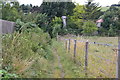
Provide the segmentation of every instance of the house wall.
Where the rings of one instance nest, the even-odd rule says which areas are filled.
[[[2,30],[2,34],[4,34],[13,33],[15,28],[15,22],[8,21],[4,20],[0,20],[0,25],[1,23],[0,28],[1,30],[2,28],[1,32]]]

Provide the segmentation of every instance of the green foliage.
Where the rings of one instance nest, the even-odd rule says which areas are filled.
[[[16,25],[15,29],[16,31],[20,31],[20,30],[25,23],[23,22],[19,19],[16,20]]]
[[[46,13],[50,19],[50,22],[55,16],[60,17],[61,17],[65,15],[72,15],[73,14],[73,10],[75,6],[75,4],[71,2],[43,2],[41,6],[41,11],[42,13]]]
[[[29,22],[35,23],[36,15],[37,17],[38,13],[33,12],[35,13],[22,14],[21,17],[21,19],[22,21],[27,23],[28,22]]]
[[[101,7],[101,11],[105,12],[106,11],[111,7]]]
[[[28,30],[26,29],[31,28],[38,27],[35,23],[31,22],[23,23],[25,22],[23,22],[19,19],[16,20],[16,25],[15,30],[20,32],[23,31]]]
[[[106,34],[110,36],[114,36],[117,35],[117,31],[120,30],[119,25],[120,27],[120,22],[119,21],[120,17],[119,19],[120,13],[119,15],[120,9],[120,8],[116,7],[109,7],[111,8],[107,10],[103,16],[103,18],[104,22],[102,23],[103,29],[107,30],[104,32],[100,30],[101,34],[101,35],[105,33]]]
[[[48,26],[48,18],[46,14],[43,14],[41,13],[37,15],[35,21],[36,24],[42,29],[46,32],[47,31],[49,30],[47,30]]]
[[[11,4],[7,3],[8,4],[2,4],[2,19],[4,20],[15,21],[19,18],[22,18],[20,17],[22,16],[18,15],[22,13],[18,12],[18,8],[17,10],[16,6],[13,5],[12,7]]]
[[[61,33],[62,23],[62,21],[60,17],[55,17],[55,19],[53,19],[51,25],[52,30],[51,34],[52,32],[52,37],[56,37],[57,35],[57,34]]]
[[[31,3],[30,5],[26,4],[28,5],[21,4],[23,5],[20,5],[20,7],[23,12],[23,13],[28,14],[29,14],[32,8],[32,7]]]
[[[98,29],[95,23],[91,21],[84,22],[84,25],[82,26],[83,30],[82,33],[86,35],[92,35],[92,33],[98,30]]]
[[[74,11],[72,16],[67,16],[67,30],[62,30],[64,31],[68,31],[63,33],[67,34],[69,33],[72,34],[76,34],[74,35],[79,34],[80,34],[82,29],[83,22],[82,17],[83,12],[84,14],[83,5],[76,4],[76,6],[73,11]]]
[[[75,8],[74,9],[74,15],[72,15],[76,17],[74,18],[82,19],[83,17],[84,12],[85,14],[84,6],[82,5],[77,4]]]
[[[39,72],[40,74],[40,71],[45,68],[42,68],[43,63],[44,64],[47,64],[45,67],[46,69],[49,68],[50,65],[48,63],[47,65],[48,62],[53,60],[53,56],[51,52],[52,52],[50,47],[51,41],[51,37],[50,39],[49,34],[43,32],[40,28],[36,27],[37,28],[32,28],[32,29],[30,28],[25,30],[20,33],[17,32],[12,34],[6,35],[4,35],[3,40],[3,68],[9,72],[18,74],[23,77],[40,77]],[[42,74],[48,73],[43,71],[42,71],[41,75]],[[39,64],[35,62],[37,61],[35,60],[38,60]],[[35,75],[32,75],[32,73],[35,73]],[[38,69],[37,67],[39,67],[39,71]],[[40,61],[41,61],[43,62],[40,63]]]
[[[73,16],[69,16],[67,22],[67,27],[68,33],[71,33],[72,31],[72,34],[80,34],[82,29],[83,21],[84,20],[77,18],[79,17]]]
[[[91,3],[89,0],[88,0],[86,6],[85,4],[84,9],[85,13],[83,15],[83,19],[88,20],[94,20],[98,19],[101,14],[102,16],[101,8],[101,6],[100,8],[98,3],[94,3],[93,0],[92,1]]]
[[[9,73],[5,70],[0,70],[0,75],[2,75],[1,78],[7,80],[9,80],[9,78],[17,78],[19,77],[15,74]]]
[[[65,48],[64,43],[60,41],[58,42],[59,41],[54,41],[53,45],[53,49],[55,53],[56,51],[55,55],[58,55],[60,59],[60,63],[58,64],[59,63],[54,63],[57,64],[56,68],[53,69],[57,70],[54,74],[55,78],[59,78],[60,77],[61,79],[61,74],[65,73],[63,74],[65,74],[64,77],[65,78],[78,78],[82,77],[81,78],[86,76],[83,74],[86,74],[82,71],[85,69],[81,66],[80,65],[80,64],[75,63],[73,57],[73,53],[67,53],[66,49]],[[59,64],[63,65],[62,66],[62,67],[61,69]],[[55,62],[59,61],[57,60],[59,59],[55,59]],[[57,72],[61,72],[60,75],[58,75],[59,73]],[[57,58],[56,56],[55,58]],[[79,60],[80,62],[80,59]]]

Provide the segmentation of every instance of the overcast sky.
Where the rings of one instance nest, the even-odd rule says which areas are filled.
[[[100,6],[110,6],[112,4],[117,4],[120,0],[94,0],[94,2],[99,2]],[[31,4],[40,6],[43,0],[17,0],[21,3],[19,4]],[[72,0],[74,1],[81,4],[86,4],[84,3],[88,0]]]

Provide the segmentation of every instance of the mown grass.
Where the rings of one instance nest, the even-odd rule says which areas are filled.
[[[116,53],[118,53],[112,50],[116,47],[114,47],[106,46],[93,44],[89,44],[88,55],[88,77],[91,78],[115,78],[116,76],[115,77],[116,73],[116,57],[117,59]],[[77,38],[79,37],[75,38],[75,36],[73,39],[81,40],[85,41],[89,40],[87,41],[94,42],[105,43],[117,45],[117,41],[118,41],[116,37],[81,37]],[[76,57],[76,61],[80,63],[82,68],[86,67],[84,66],[85,60],[85,42],[77,42]],[[75,41],[71,40],[70,52],[71,56],[73,56],[74,46],[74,42]]]

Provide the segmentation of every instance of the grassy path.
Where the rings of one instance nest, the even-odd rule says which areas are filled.
[[[53,73],[53,76],[51,77],[58,78],[83,78],[84,76],[83,70],[81,66],[73,62],[75,61],[72,59],[70,54],[66,53],[66,50],[64,49],[64,45],[60,45],[63,43],[59,42],[55,42],[57,43],[54,43],[53,48],[54,62],[53,64],[52,62],[53,66],[53,71],[52,69]]]
[[[54,54],[53,52],[55,59],[55,61],[53,65],[53,77],[58,78],[64,78],[64,74],[65,76],[64,72],[61,61],[60,57],[57,52],[57,49],[54,49]]]
[[[60,56],[59,57],[58,53],[56,49],[55,54],[56,55],[58,62],[58,66],[60,69],[61,75],[60,73],[61,78],[64,78],[65,74],[62,66]]]

